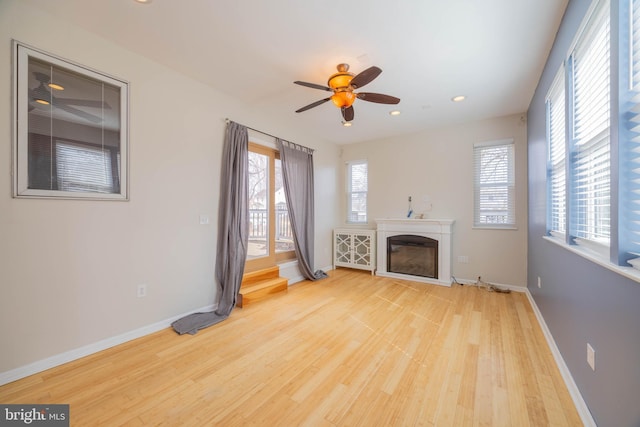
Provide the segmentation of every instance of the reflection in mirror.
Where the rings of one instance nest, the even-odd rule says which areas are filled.
[[[17,44],[17,63],[23,65],[18,67],[16,86],[17,100],[16,104],[18,121],[16,166],[18,170],[15,196],[39,197],[96,198],[126,199],[126,169],[127,149],[126,114],[127,84],[123,82]]]

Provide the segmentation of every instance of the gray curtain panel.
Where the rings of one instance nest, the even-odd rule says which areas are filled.
[[[246,127],[234,122],[229,122],[226,129],[222,160],[219,208],[217,251],[215,271],[216,280],[218,305],[215,311],[204,313],[195,313],[175,321],[172,325],[175,331],[180,334],[188,333],[194,334],[199,330],[217,323],[227,318],[235,306],[243,275],[248,243],[248,132]]]
[[[280,153],[285,194],[287,199],[291,224],[293,233],[295,250],[298,261],[299,268],[304,277],[310,280],[317,280],[328,276],[321,270],[313,271],[312,265],[314,258],[314,184],[313,161],[313,150],[276,138],[277,147]]]

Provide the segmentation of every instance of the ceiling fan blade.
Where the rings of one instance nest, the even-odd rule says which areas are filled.
[[[399,98],[387,95],[376,93],[372,93],[362,92],[356,94],[357,98],[365,101],[384,104],[397,104],[401,101]]]
[[[346,122],[352,121],[354,118],[354,111],[353,106],[348,106],[350,107],[342,107],[342,109],[341,109],[343,117]]]
[[[34,101],[38,100],[42,100],[50,103],[52,98],[50,92],[45,89],[41,84],[40,86],[34,89],[29,89],[29,92],[28,90],[30,100]]]
[[[298,113],[303,112],[310,109],[320,105],[330,100],[331,99],[330,97],[315,102],[299,109],[294,112]]]
[[[81,110],[74,108],[64,104],[56,104],[54,100],[53,106],[61,109],[77,116],[85,119],[94,123],[101,123],[102,119],[99,117]]]
[[[91,107],[96,108],[100,108],[111,109],[111,106],[107,103],[103,101],[78,99],[66,98],[54,97],[54,102],[58,102],[60,104],[73,105]]]
[[[332,91],[332,89],[326,86],[321,85],[317,84],[300,81],[294,81],[294,84],[296,84],[307,87],[328,91]]]
[[[379,67],[373,66],[363,71],[357,75],[351,80],[350,85],[355,88],[359,88],[364,86],[374,80],[382,71]]]

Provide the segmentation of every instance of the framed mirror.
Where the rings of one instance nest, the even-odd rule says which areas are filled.
[[[120,200],[128,200],[128,83],[115,78],[14,41],[13,46],[14,81],[13,102],[14,115],[13,196],[21,197]]]

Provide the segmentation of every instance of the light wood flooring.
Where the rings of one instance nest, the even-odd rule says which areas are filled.
[[[228,320],[193,335],[180,336],[168,329],[0,387],[0,403],[70,403],[71,426],[298,426],[576,426],[582,424],[524,293],[501,294],[467,286],[446,287],[375,277],[364,271],[337,269],[324,281],[295,283],[287,292],[243,309],[235,309]]]

